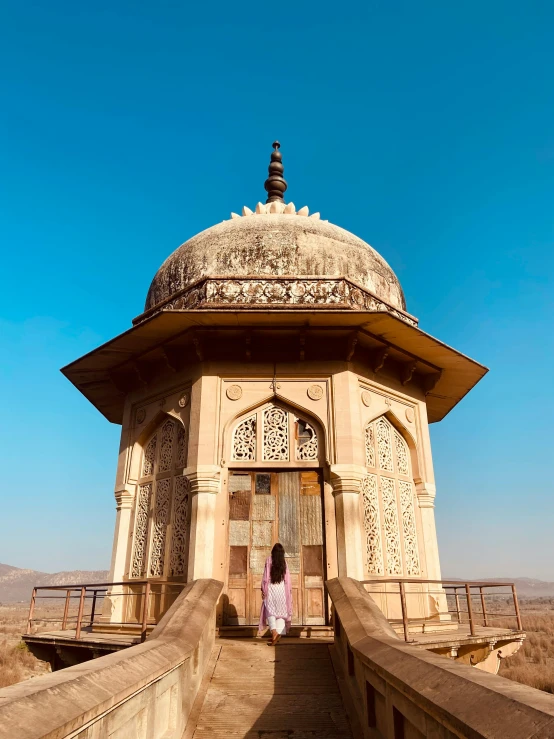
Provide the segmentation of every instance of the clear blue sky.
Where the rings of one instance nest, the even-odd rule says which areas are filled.
[[[290,198],[364,238],[385,256],[402,281],[409,310],[420,318],[421,328],[490,367],[490,375],[441,423],[432,428],[437,485],[437,521],[444,574],[455,576],[530,576],[554,580],[553,387],[554,4],[548,1],[293,3],[76,2],[0,2],[0,238],[2,257],[0,439],[2,478],[0,562],[48,571],[109,566],[114,515],[113,487],[119,428],[111,425],[59,374],[59,368],[124,330],[142,309],[149,282],[164,258],[187,238],[261,197],[272,140],[281,140]]]

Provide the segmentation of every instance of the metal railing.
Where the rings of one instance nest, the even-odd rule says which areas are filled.
[[[141,598],[137,620],[109,621],[109,626],[140,628],[141,643],[146,639],[148,626],[156,624],[175,599],[179,592],[169,592],[173,589],[182,589],[186,584],[165,581],[135,580],[134,581],[34,587],[31,598],[26,634],[31,635],[34,621],[61,623],[61,630],[75,630],[74,639],[79,641],[83,628],[93,628],[96,616],[101,615],[103,602],[107,595],[115,600],[121,598]],[[62,600],[63,597],[63,615],[59,618],[34,617],[37,600]],[[152,598],[158,598],[160,606],[152,617]],[[57,593],[65,593],[65,596],[57,595],[39,595],[39,591],[53,591]],[[72,602],[78,601],[77,611],[75,615],[70,614]],[[87,600],[91,602],[90,613],[84,613]],[[113,592],[113,588],[123,588],[122,592]],[[127,614],[131,611],[127,608]]]
[[[361,581],[370,595],[379,595],[385,598],[385,615],[391,624],[402,623],[405,642],[409,640],[410,625],[424,627],[438,621],[444,616],[455,619],[460,624],[468,623],[471,636],[477,636],[477,626],[490,627],[494,621],[514,618],[518,628],[512,630],[522,631],[522,624],[515,584],[507,582],[462,581],[452,580],[422,580],[414,578],[398,578],[394,579],[378,579]],[[507,603],[513,603],[513,611],[506,613],[497,610],[499,604],[502,608]],[[415,607],[406,600],[411,596],[419,598],[419,603]],[[400,618],[389,617],[388,613],[395,610],[402,614]],[[377,590],[374,588],[386,585],[394,587]],[[437,606],[442,602],[447,608],[442,610]],[[434,609],[428,608],[432,597]],[[393,598],[393,606],[389,607],[389,598]],[[414,616],[413,611],[424,611]],[[499,588],[504,588],[508,592],[501,592]],[[422,586],[417,589],[411,586]]]

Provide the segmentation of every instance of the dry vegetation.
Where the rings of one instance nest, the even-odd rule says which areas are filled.
[[[28,606],[20,604],[0,605],[0,688],[40,675],[50,672],[49,664],[36,659],[29,651],[20,637],[26,630],[28,611]],[[59,607],[46,606],[37,611],[37,617],[51,618],[54,610],[56,617],[59,613]],[[48,622],[38,620],[36,631],[45,630],[53,625]]]
[[[499,674],[510,679],[550,693],[554,693],[554,598],[536,598],[538,599],[522,600],[520,604],[523,626],[527,636],[520,650],[513,656],[501,663]]]
[[[524,628],[527,637],[519,651],[513,656],[501,662],[499,674],[510,679],[550,693],[554,693],[554,598],[520,599],[520,606]],[[0,605],[0,688],[49,672],[49,665],[36,659],[29,651],[21,638],[26,628],[28,611],[28,606],[23,604]],[[60,615],[61,610],[60,605],[37,606],[36,614],[37,620],[32,631],[43,631],[59,627],[59,625],[42,619],[51,619]],[[491,612],[505,612],[506,602],[496,605],[487,605]],[[496,620],[495,625],[509,627],[514,627],[513,618],[504,622]],[[511,611],[511,604],[508,600],[508,606]]]

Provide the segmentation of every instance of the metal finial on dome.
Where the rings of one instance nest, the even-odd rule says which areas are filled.
[[[283,177],[284,167],[282,163],[282,154],[278,150],[281,144],[276,140],[272,145],[274,150],[271,155],[271,160],[268,169],[269,176],[265,182],[264,187],[268,194],[266,203],[270,203],[276,201],[284,202],[283,196],[288,186]]]

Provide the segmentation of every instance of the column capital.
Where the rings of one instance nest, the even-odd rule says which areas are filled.
[[[434,508],[434,501],[436,494],[436,486],[431,483],[420,481],[415,484],[419,507],[422,508]]]
[[[134,498],[134,493],[127,488],[125,486],[118,488],[114,491],[114,495],[116,500],[116,510],[131,509],[133,504]]]
[[[331,483],[333,487],[333,495],[345,493],[360,494],[361,483],[367,472],[366,468],[358,465],[349,465],[339,464],[330,466],[331,478]]]
[[[216,465],[199,465],[199,466],[185,470],[183,474],[189,479],[191,488],[191,494],[195,495],[199,493],[208,493],[215,494],[219,493],[220,487],[221,468]]]

